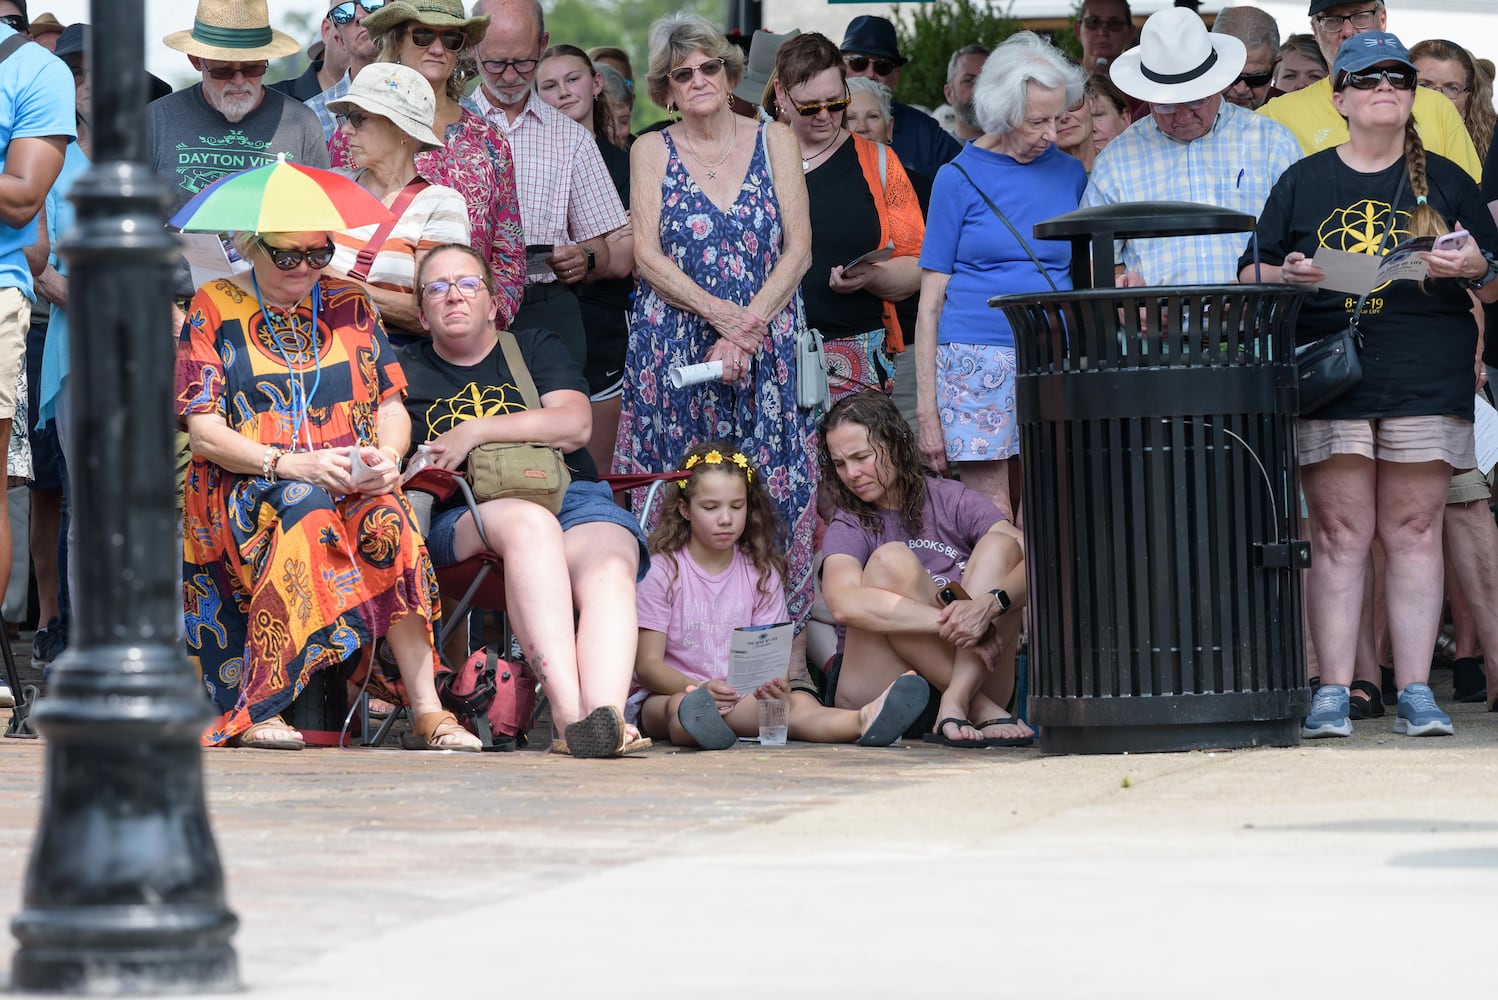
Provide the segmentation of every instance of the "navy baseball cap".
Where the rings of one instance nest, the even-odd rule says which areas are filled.
[[[1409,52],[1395,35],[1379,31],[1368,31],[1351,36],[1344,41],[1338,50],[1332,69],[1333,81],[1341,78],[1343,74],[1360,72],[1374,66],[1393,62],[1405,66],[1412,72],[1418,72],[1410,59]]]

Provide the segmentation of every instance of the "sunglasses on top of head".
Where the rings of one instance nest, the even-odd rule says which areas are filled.
[[[449,52],[457,52],[462,50],[466,44],[467,38],[465,32],[458,30],[445,30],[439,31],[429,27],[418,26],[410,28],[408,35],[411,40],[417,47],[424,49],[428,48],[440,37],[444,49]]]
[[[1340,87],[1349,87],[1359,90],[1374,90],[1379,86],[1381,81],[1386,80],[1394,90],[1413,91],[1417,83],[1417,73],[1406,69],[1387,68],[1370,70],[1365,72],[1350,72],[1343,75]]]
[[[25,35],[29,33],[29,25],[25,17],[20,14],[11,14],[7,15],[0,15],[0,23],[4,23],[20,34]]]
[[[284,271],[295,270],[304,260],[314,271],[326,268],[333,258],[335,251],[333,243],[329,242],[324,247],[307,250],[275,247],[269,244],[263,238],[258,241],[277,268]]]
[[[721,58],[710,58],[694,66],[683,66],[673,70],[667,76],[678,85],[685,87],[691,83],[695,74],[699,71],[706,78],[714,78],[724,69],[725,61]]]
[[[202,71],[215,81],[224,82],[230,81],[237,75],[241,75],[248,80],[253,80],[262,78],[268,70],[268,62],[234,64],[212,67],[204,65]]]
[[[364,10],[366,14],[373,13],[385,6],[386,0],[347,0],[332,7],[328,12],[328,16],[335,24],[346,25],[354,21],[356,13],[356,4]]]
[[[856,73],[864,72],[872,65],[875,73],[880,76],[887,76],[893,73],[897,66],[892,60],[881,58],[874,58],[864,55],[845,55],[844,59],[846,67]]]

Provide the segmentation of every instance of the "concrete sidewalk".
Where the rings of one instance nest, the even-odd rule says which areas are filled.
[[[245,987],[260,997],[539,996],[923,997],[935,995],[1060,997],[1487,996],[1498,890],[1498,718],[1476,706],[1451,706],[1457,737],[1416,741],[1393,735],[1391,718],[1360,723],[1355,738],[1286,750],[1048,759],[1034,750],[955,751],[923,746],[882,750],[796,745],[777,751],[747,745],[715,755],[657,747],[629,760],[590,762],[532,752],[475,756],[384,751],[209,751],[205,756],[212,812],[240,930],[235,940]],[[14,915],[40,796],[42,749],[35,743],[0,740],[0,914]],[[0,938],[0,970],[8,970],[14,941]]]

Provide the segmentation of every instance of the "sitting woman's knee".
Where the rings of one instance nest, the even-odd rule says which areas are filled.
[[[889,542],[876,549],[869,557],[863,569],[862,581],[865,586],[898,591],[903,591],[916,574],[925,575],[924,569],[908,546],[901,542]]]

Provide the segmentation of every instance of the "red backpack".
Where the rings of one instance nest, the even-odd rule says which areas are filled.
[[[486,751],[510,751],[527,746],[527,733],[533,724],[537,701],[537,681],[524,660],[513,663],[500,659],[491,644],[475,652],[455,671],[443,661],[436,674],[436,688],[441,702],[467,728],[480,738]]]

